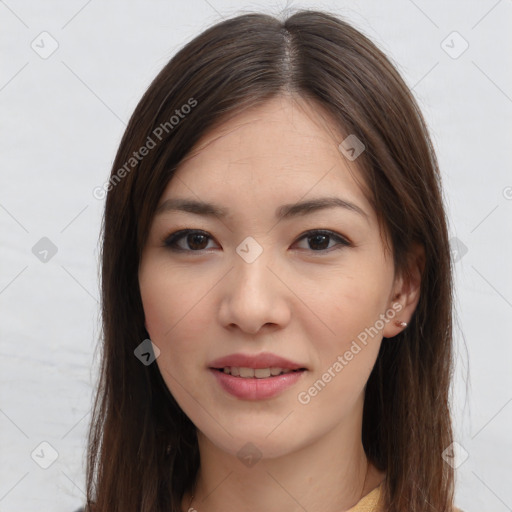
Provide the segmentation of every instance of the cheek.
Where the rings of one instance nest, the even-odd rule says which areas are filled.
[[[342,269],[337,271],[322,289],[312,289],[307,292],[312,311],[318,311],[324,326],[319,337],[318,322],[311,324],[309,336],[316,345],[316,350],[319,356],[319,369],[321,374],[331,368],[331,372],[344,375],[338,382],[344,381],[348,386],[350,381],[361,386],[370,373],[378,353],[382,336],[382,330],[386,324],[382,319],[389,305],[388,300],[391,291],[393,279],[393,270],[385,260],[372,257],[359,257],[350,262]]]
[[[195,310],[200,306],[201,298],[206,294],[204,281],[200,279],[193,280],[178,268],[170,268],[164,263],[160,263],[157,258],[154,258],[141,267],[139,274],[139,285],[146,323],[147,330],[154,338],[154,342],[160,341],[164,346],[168,344],[168,340],[176,339],[176,333],[184,323],[188,323],[191,316],[195,314]]]
[[[328,287],[319,293],[317,289],[314,294],[310,294],[315,304],[316,310],[322,312],[322,316],[336,338],[345,340],[374,325],[378,319],[380,314],[384,313],[388,305],[388,299],[391,288],[391,280],[386,272],[366,267],[348,272],[341,272],[329,281]]]
[[[173,324],[173,319],[169,315],[169,311],[175,311],[175,307],[177,306],[174,294],[170,292],[169,288],[165,285],[165,281],[157,278],[156,273],[144,273],[139,282],[141,296],[144,312],[146,328],[152,339],[155,343],[162,340]]]
[[[176,385],[171,376],[179,377],[180,382],[194,378],[197,372],[188,371],[202,364],[204,357],[204,348],[201,352],[201,340],[208,342],[208,327],[211,323],[211,312],[206,311],[208,301],[204,300],[209,288],[207,280],[197,279],[193,281],[177,268],[169,269],[166,265],[153,262],[142,268],[139,277],[139,283],[145,318],[146,328],[151,340],[161,350],[157,362],[160,370],[169,387],[174,389]]]
[[[316,307],[324,313],[322,317],[331,330],[323,329],[324,336],[318,336],[318,328],[311,328],[309,335],[318,357],[314,370],[298,391],[297,400],[304,408],[304,413],[308,418],[321,417],[337,422],[341,418],[351,414],[361,397],[379,352],[382,336],[379,331],[371,331],[372,327],[385,307],[384,301],[376,299],[374,288],[363,286],[353,287],[357,283],[352,282],[349,286],[337,287],[325,295],[325,300],[317,299]]]

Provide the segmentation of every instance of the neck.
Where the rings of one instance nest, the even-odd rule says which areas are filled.
[[[198,431],[198,438],[201,462],[194,489],[183,497],[182,510],[193,512],[224,512],[227,508],[241,512],[264,510],[268,512],[302,512],[306,510],[321,510],[325,512],[340,512],[349,509],[379,484],[384,475],[367,462],[361,440],[361,424],[342,424],[313,443],[277,458],[263,458],[250,467],[245,467],[238,458],[218,448]]]

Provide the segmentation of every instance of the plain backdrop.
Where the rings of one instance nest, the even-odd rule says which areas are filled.
[[[457,467],[457,504],[467,512],[512,511],[512,372],[512,226],[512,180],[511,165],[512,75],[509,60],[512,53],[512,1],[472,1],[380,0],[303,2],[205,0],[171,1],[5,1],[0,2],[0,169],[1,177],[0,200],[1,257],[0,278],[0,511],[71,512],[84,501],[84,449],[93,389],[97,377],[99,320],[98,239],[104,201],[94,198],[93,189],[107,181],[114,156],[130,114],[153,78],[179,48],[217,20],[254,10],[278,15],[283,9],[318,8],[343,16],[375,41],[391,58],[415,94],[430,127],[442,169],[456,271],[456,367],[453,398],[456,446],[454,463]]]

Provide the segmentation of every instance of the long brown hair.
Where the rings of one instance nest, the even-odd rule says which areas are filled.
[[[336,16],[322,12],[301,9],[283,21],[269,15],[257,13],[244,14],[215,24],[183,47],[154,79],[133,113],[117,153],[108,184],[102,231],[101,276],[102,298],[102,353],[100,373],[89,432],[87,466],[87,501],[91,510],[102,512],[180,511],[181,498],[193,483],[200,463],[195,427],[170,394],[156,364],[143,365],[133,351],[147,337],[138,281],[140,257],[158,201],[180,162],[199,139],[222,120],[285,92],[311,100],[330,114],[344,133],[356,135],[366,146],[357,161],[374,208],[391,241],[396,271],[405,271],[411,247],[417,242],[424,246],[425,260],[419,303],[407,329],[390,341],[384,340],[366,388],[362,432],[363,446],[370,461],[386,474],[382,495],[384,510],[394,512],[427,510],[452,511],[454,473],[441,454],[452,442],[449,396],[452,368],[452,283],[449,245],[437,161],[423,117],[410,91],[386,56],[360,32]]]

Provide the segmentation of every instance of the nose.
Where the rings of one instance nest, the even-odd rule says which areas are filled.
[[[234,267],[223,280],[221,289],[222,297],[219,312],[219,319],[222,325],[229,329],[238,329],[249,334],[257,334],[262,328],[275,329],[286,327],[291,317],[290,307],[291,303],[290,297],[291,293],[284,283],[274,265],[266,255],[268,251],[264,251],[255,261],[249,263],[235,253],[233,260]]]

